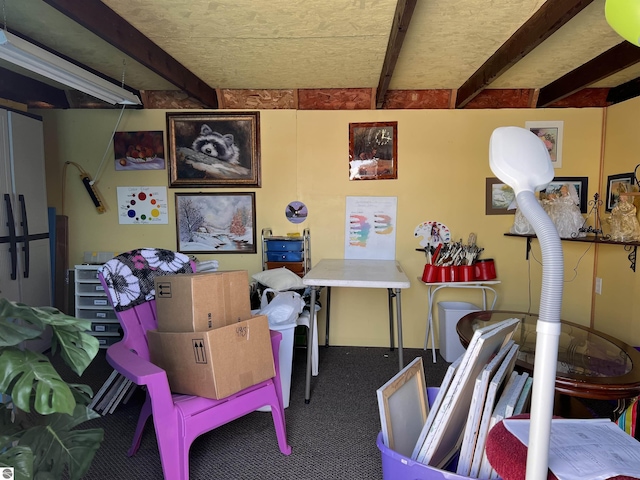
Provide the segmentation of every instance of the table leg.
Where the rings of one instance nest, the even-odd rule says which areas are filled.
[[[327,287],[327,293],[325,321],[326,327],[325,343],[325,347],[329,347],[329,333],[330,319],[331,297],[331,286]]]
[[[432,285],[428,285],[428,313],[427,328],[425,337],[424,350],[427,350],[428,346],[429,335],[431,335],[432,351],[432,355],[433,363],[436,363],[436,359],[433,323],[433,300],[435,293],[439,288],[432,289]]]
[[[390,351],[394,351],[394,337],[393,314],[393,299],[395,295],[392,288],[388,288],[388,293],[389,315],[390,340]]]
[[[312,286],[310,294],[310,318],[307,339],[307,358],[306,371],[305,394],[305,404],[310,403],[310,394],[312,371],[312,352],[313,344],[312,340],[314,335],[314,323],[315,306],[318,287]]]
[[[401,289],[395,289],[396,307],[397,324],[398,340],[398,349],[399,367],[399,371],[403,369],[404,367],[403,355],[402,324],[401,299]]]

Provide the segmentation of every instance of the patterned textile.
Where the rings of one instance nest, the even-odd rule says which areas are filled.
[[[193,273],[189,257],[183,254],[163,249],[143,248],[123,253],[110,260],[101,267],[101,272],[106,282],[115,311],[123,311],[155,298],[154,278],[158,276],[186,273]]]

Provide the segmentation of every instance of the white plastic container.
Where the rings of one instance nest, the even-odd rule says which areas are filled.
[[[456,331],[456,324],[462,317],[470,313],[482,310],[478,306],[467,302],[438,302],[439,332],[439,351],[444,360],[451,363],[464,353],[465,349],[460,342],[459,337]]]
[[[269,325],[270,330],[279,331],[282,335],[282,339],[279,348],[279,364],[283,401],[283,407],[288,408],[290,401],[290,395],[292,372],[294,337],[294,331],[297,323],[287,323],[289,324]],[[266,406],[257,410],[270,413],[271,406]]]

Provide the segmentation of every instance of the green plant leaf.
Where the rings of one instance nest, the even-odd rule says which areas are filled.
[[[34,409],[41,414],[46,415],[57,412],[72,414],[76,404],[74,397],[68,385],[62,379],[49,361],[47,357],[39,353],[30,351],[22,351],[14,347],[0,349],[0,391],[11,396],[14,404],[18,408],[26,412],[31,412],[32,395],[35,390]]]
[[[33,325],[40,330],[44,329],[45,325],[58,326],[66,326],[80,330],[90,330],[91,326],[91,321],[80,319],[63,313],[53,307],[33,307],[17,302],[10,301],[5,298],[0,298],[0,320],[13,319],[19,319],[27,322]]]
[[[20,439],[20,445],[29,445],[34,453],[34,478],[61,478],[65,465],[68,465],[70,480],[79,480],[88,470],[95,454],[103,439],[104,434],[102,429],[71,430],[76,426],[99,415],[85,406],[77,405],[72,415],[54,414],[48,417],[49,424],[45,426],[37,426],[26,431]]]
[[[14,468],[15,480],[31,480],[33,477],[33,455],[31,449],[26,446],[14,446],[0,453],[0,468],[6,466]]]
[[[39,337],[43,330],[37,330],[30,326],[26,326],[16,322],[10,321],[0,322],[0,347],[16,346],[26,339],[33,339]]]
[[[99,349],[99,342],[97,338],[84,332],[76,331],[62,327],[54,327],[54,334],[61,348],[61,356],[74,372],[80,376],[91,362],[96,355]]]

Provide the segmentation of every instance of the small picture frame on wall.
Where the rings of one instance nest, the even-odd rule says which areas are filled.
[[[260,131],[259,112],[209,112],[207,113],[166,113],[169,157],[169,187],[261,187],[260,154]]]
[[[629,173],[617,174],[608,176],[605,208],[606,212],[610,212],[617,203],[619,199],[619,194],[622,188],[624,188],[626,192],[631,192],[635,182],[635,174],[631,172]]]
[[[515,214],[515,208],[509,209],[509,208],[515,199],[515,193],[511,187],[501,182],[498,178],[492,177],[488,177],[486,180],[486,215],[498,215]]]
[[[562,154],[563,132],[563,121],[528,121],[524,123],[526,128],[537,135],[544,144],[549,153],[553,167],[557,169],[562,167]]]
[[[256,223],[255,192],[245,193],[175,193],[177,245],[177,250],[184,253],[239,253],[244,254],[257,252],[255,227]]]
[[[372,122],[368,123],[349,123],[349,180],[372,180],[397,179],[397,122]]]

